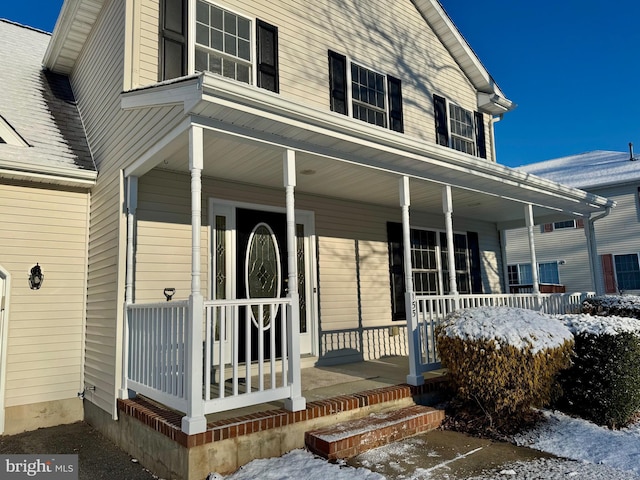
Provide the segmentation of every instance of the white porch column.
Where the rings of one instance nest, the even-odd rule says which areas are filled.
[[[605,292],[603,275],[601,262],[597,252],[597,245],[594,224],[595,219],[585,218],[584,227],[589,263],[593,286],[597,295],[603,295]]]
[[[445,223],[447,243],[448,268],[449,280],[449,294],[456,296],[458,295],[455,262],[455,254],[453,230],[452,216],[453,212],[451,188],[449,185],[443,186],[442,195],[443,212],[445,217]],[[456,308],[458,303],[456,299]]]
[[[129,398],[128,381],[129,336],[129,327],[127,306],[133,303],[134,275],[135,245],[135,240],[136,214],[138,195],[138,177],[134,176],[129,176],[127,180],[126,200],[127,204],[127,235],[126,258],[125,300],[124,311],[124,320],[123,339],[122,358],[123,362],[122,381],[121,387],[119,393],[119,398],[124,399]]]
[[[409,178],[405,176],[401,178],[399,187],[400,193],[400,202],[402,214],[403,247],[404,267],[405,293],[405,304],[407,327],[407,335],[409,354],[409,373],[407,376],[407,384],[418,386],[424,383],[424,378],[419,370],[421,363],[421,343],[420,334],[418,326],[418,309],[414,291],[412,271],[411,250],[410,218],[409,214],[410,198]]]
[[[538,295],[540,294],[539,285],[539,281],[534,236],[534,226],[533,209],[531,204],[525,204],[525,218],[528,235],[530,254],[531,259],[532,271],[533,294]]]
[[[191,318],[187,329],[186,361],[185,378],[188,407],[187,415],[182,418],[182,430],[189,435],[206,431],[206,419],[204,415],[204,404],[202,392],[203,366],[203,331],[204,301],[201,291],[201,202],[202,190],[201,177],[203,165],[203,128],[196,126],[191,126],[189,134],[189,166],[191,174],[191,209],[192,241],[191,292],[189,298],[189,310]]]
[[[300,411],[306,409],[306,400],[302,395],[301,386],[300,335],[299,300],[298,284],[295,204],[294,190],[296,185],[295,158],[295,150],[285,150],[283,158],[284,181],[286,201],[286,226],[287,248],[288,284],[288,296],[291,300],[290,309],[287,316],[288,322],[287,329],[289,334],[287,338],[288,356],[288,384],[291,389],[291,396],[285,400],[285,409],[292,411]]]

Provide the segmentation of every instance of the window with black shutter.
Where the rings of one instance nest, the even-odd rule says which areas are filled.
[[[384,74],[350,61],[344,55],[328,50],[329,70],[330,104],[331,110],[340,114],[349,115],[365,122],[402,133],[404,132],[401,80]]]
[[[483,158],[487,158],[485,127],[483,114],[479,112],[472,112],[450,102],[445,97],[433,94],[436,143],[465,153]]]
[[[485,134],[484,115],[478,111],[474,112],[475,126],[476,156],[487,159],[486,142]]]

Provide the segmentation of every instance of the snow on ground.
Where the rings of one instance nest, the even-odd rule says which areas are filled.
[[[536,429],[520,436],[516,440],[519,445],[540,450],[573,460],[551,458],[512,463],[492,472],[486,472],[469,480],[507,480],[511,479],[526,480],[586,479],[591,480],[640,480],[640,423],[621,430],[611,430],[583,420],[573,418],[557,412],[544,412],[547,421]],[[364,468],[355,469],[344,464],[332,464],[303,450],[296,450],[278,458],[253,461],[235,473],[226,477],[215,474],[210,475],[209,480],[246,480],[259,478],[263,480],[298,480],[302,479],[339,480],[386,480],[383,476]],[[375,456],[381,459],[400,448],[411,448],[397,443],[376,449]],[[426,479],[432,478],[430,473],[416,464],[412,476],[396,478]],[[429,445],[422,445],[425,450]]]

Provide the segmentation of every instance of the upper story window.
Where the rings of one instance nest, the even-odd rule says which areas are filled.
[[[345,56],[329,50],[330,107],[332,111],[353,117],[374,125],[400,132],[403,132],[403,121],[401,83],[399,79],[375,71],[348,60]]]
[[[551,223],[543,224],[541,227],[541,232],[546,233],[551,232],[556,230],[571,229],[580,229],[584,228],[584,219],[577,219],[575,220],[570,220],[562,221]]]
[[[199,71],[209,71],[244,83],[251,84],[275,92],[279,92],[278,49],[278,28],[259,19],[251,19],[229,11],[205,0],[196,0],[195,24],[190,29],[187,22],[189,1],[185,0],[161,0],[160,56],[159,81],[175,78]],[[188,65],[188,48],[194,48],[195,65]],[[189,39],[191,31],[194,37]]]
[[[198,0],[196,10],[195,71],[209,71],[246,83],[252,83],[251,27],[251,21],[204,1]]]
[[[448,101],[443,97],[434,94],[434,103],[436,134],[436,142],[440,145],[446,146],[465,153],[483,158],[487,158],[484,122],[484,117],[482,113],[469,111],[453,103]]]

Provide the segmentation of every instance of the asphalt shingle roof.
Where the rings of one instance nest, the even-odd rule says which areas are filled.
[[[85,135],[83,126],[68,78],[43,69],[42,60],[51,36],[45,32],[0,19],[0,116],[28,143],[29,147],[0,143],[0,161],[9,162],[17,168],[32,171],[48,168],[92,171],[96,170]]]

